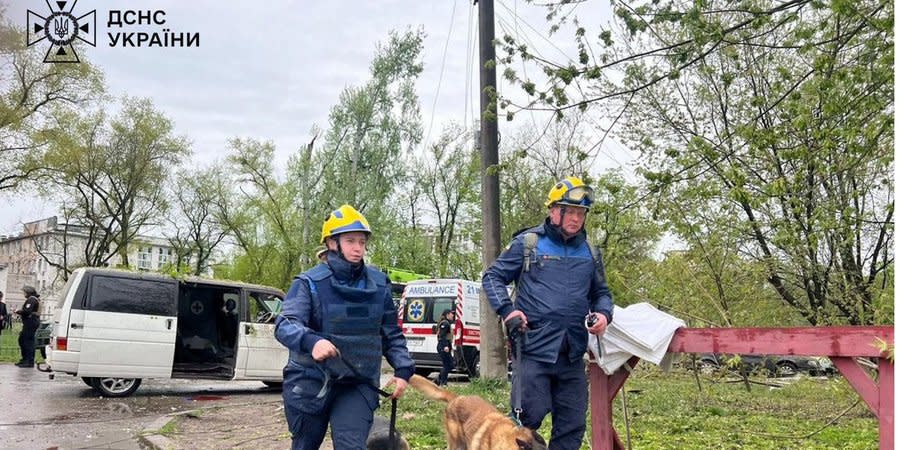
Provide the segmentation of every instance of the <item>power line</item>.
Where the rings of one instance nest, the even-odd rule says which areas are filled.
[[[454,0],[449,27],[443,52],[438,81],[432,108],[431,117],[425,139],[423,141],[423,147],[428,145],[431,135],[436,108],[440,92],[445,66],[448,47],[454,24],[457,1]]]

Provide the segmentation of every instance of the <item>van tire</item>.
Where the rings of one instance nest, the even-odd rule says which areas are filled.
[[[262,381],[262,383],[271,389],[281,389],[283,386],[283,382],[266,381]]]
[[[126,397],[131,395],[137,390],[141,383],[142,379],[136,378],[131,378],[97,377],[93,379],[92,388],[105,397]]]
[[[81,378],[86,385],[93,388],[94,378],[92,377],[83,377]]]

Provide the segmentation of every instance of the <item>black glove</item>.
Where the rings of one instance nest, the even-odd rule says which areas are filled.
[[[521,335],[523,331],[522,326],[524,321],[521,316],[514,316],[505,322],[506,329],[508,338],[512,341],[516,339]]]

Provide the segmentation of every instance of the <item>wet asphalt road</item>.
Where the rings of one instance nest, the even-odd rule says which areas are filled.
[[[275,401],[281,401],[281,390],[272,390],[255,381],[163,380],[146,380],[132,396],[124,398],[101,398],[79,378],[66,375],[57,375],[55,380],[50,380],[46,374],[33,369],[21,369],[11,364],[0,364],[0,449],[83,449],[106,448],[129,450],[140,448],[135,437],[143,428],[162,415],[204,407]]]

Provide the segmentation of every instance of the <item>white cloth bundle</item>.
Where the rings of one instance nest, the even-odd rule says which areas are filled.
[[[648,303],[638,303],[624,308],[614,307],[614,319],[600,340],[600,355],[599,364],[606,374],[612,374],[634,355],[658,365],[662,362],[675,331],[685,325],[684,321],[657,309]],[[589,335],[588,347],[595,360],[598,353],[598,340],[594,335]]]

